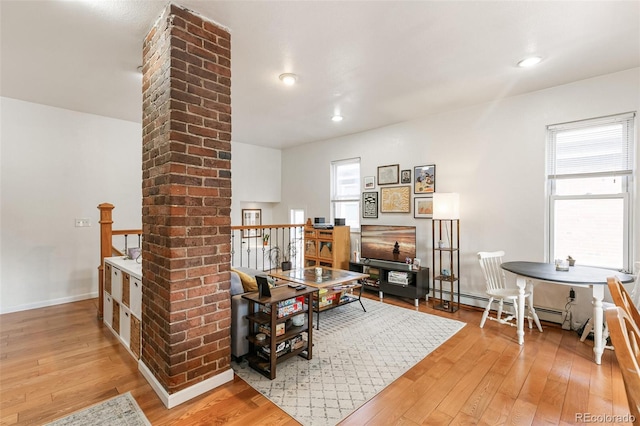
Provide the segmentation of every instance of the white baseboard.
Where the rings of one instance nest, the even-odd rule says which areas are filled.
[[[143,362],[141,359],[138,363],[138,369],[149,383],[166,407],[170,409],[200,395],[233,380],[234,374],[231,368],[221,373],[195,385],[172,394],[169,394],[157,380],[153,374]]]
[[[35,309],[74,302],[83,300],[97,298],[99,293],[95,292],[82,294],[78,295],[55,299],[43,301],[21,305],[10,307],[4,309],[0,308],[0,314],[10,313]]]

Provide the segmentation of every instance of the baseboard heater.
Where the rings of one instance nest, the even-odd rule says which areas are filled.
[[[537,306],[534,305],[536,312],[541,320],[559,324],[562,324],[562,320],[563,312],[555,309]],[[460,296],[460,303],[470,306],[477,307],[484,309],[490,298],[481,296],[461,293]],[[451,292],[443,290],[443,298],[449,299]],[[512,306],[513,304],[505,301],[503,305]]]

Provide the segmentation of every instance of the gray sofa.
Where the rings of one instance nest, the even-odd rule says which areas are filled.
[[[246,337],[249,333],[249,323],[246,317],[248,310],[249,302],[241,297],[244,291],[239,275],[231,270],[231,284],[230,288],[231,298],[231,354],[234,359],[238,360],[245,356],[249,351],[249,344]],[[246,268],[232,268],[252,276],[265,275],[264,271]]]

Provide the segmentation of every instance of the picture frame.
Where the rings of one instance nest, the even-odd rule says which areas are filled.
[[[388,187],[380,188],[380,213],[410,213],[411,207],[411,190],[410,186],[396,186],[394,187]]]
[[[413,178],[414,194],[431,194],[435,192],[436,184],[436,168],[435,163],[431,165],[427,165],[419,166],[414,167],[414,176]]]
[[[414,270],[420,270],[421,268],[421,259],[419,258],[415,258],[413,259],[412,268]]]
[[[363,178],[363,188],[366,190],[375,188],[375,177],[373,176],[367,176]]]
[[[414,218],[419,219],[433,219],[433,197],[414,197]]]
[[[362,192],[362,218],[378,218],[378,191],[372,192]]]
[[[257,226],[262,226],[262,218],[261,209],[242,209],[242,226],[248,226],[246,227]],[[242,234],[243,238],[261,237],[262,233],[262,229],[243,229]]]
[[[401,184],[410,184],[411,182],[411,170],[409,169],[405,169],[407,170],[402,170],[400,176],[401,176],[400,181]]]
[[[382,185],[399,184],[399,164],[392,165],[380,166],[377,168],[378,174],[378,185]]]

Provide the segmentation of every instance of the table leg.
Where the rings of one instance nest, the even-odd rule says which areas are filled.
[[[519,289],[519,293],[517,301],[518,305],[517,331],[518,341],[520,345],[524,345],[524,326],[525,308],[524,310],[525,302],[525,290],[527,282],[526,278],[518,275],[516,279],[516,283]]]
[[[529,295],[529,307],[531,315],[537,327],[540,332],[543,332],[539,318],[535,310],[533,302],[534,285],[532,281],[530,280],[529,279],[528,289],[530,294]]]
[[[603,315],[602,302],[604,295],[604,286],[598,285],[592,285],[593,305],[593,315],[594,321],[593,325],[594,337],[594,353],[595,363],[599,365],[601,364],[601,359],[604,349],[605,344],[603,338]]]

